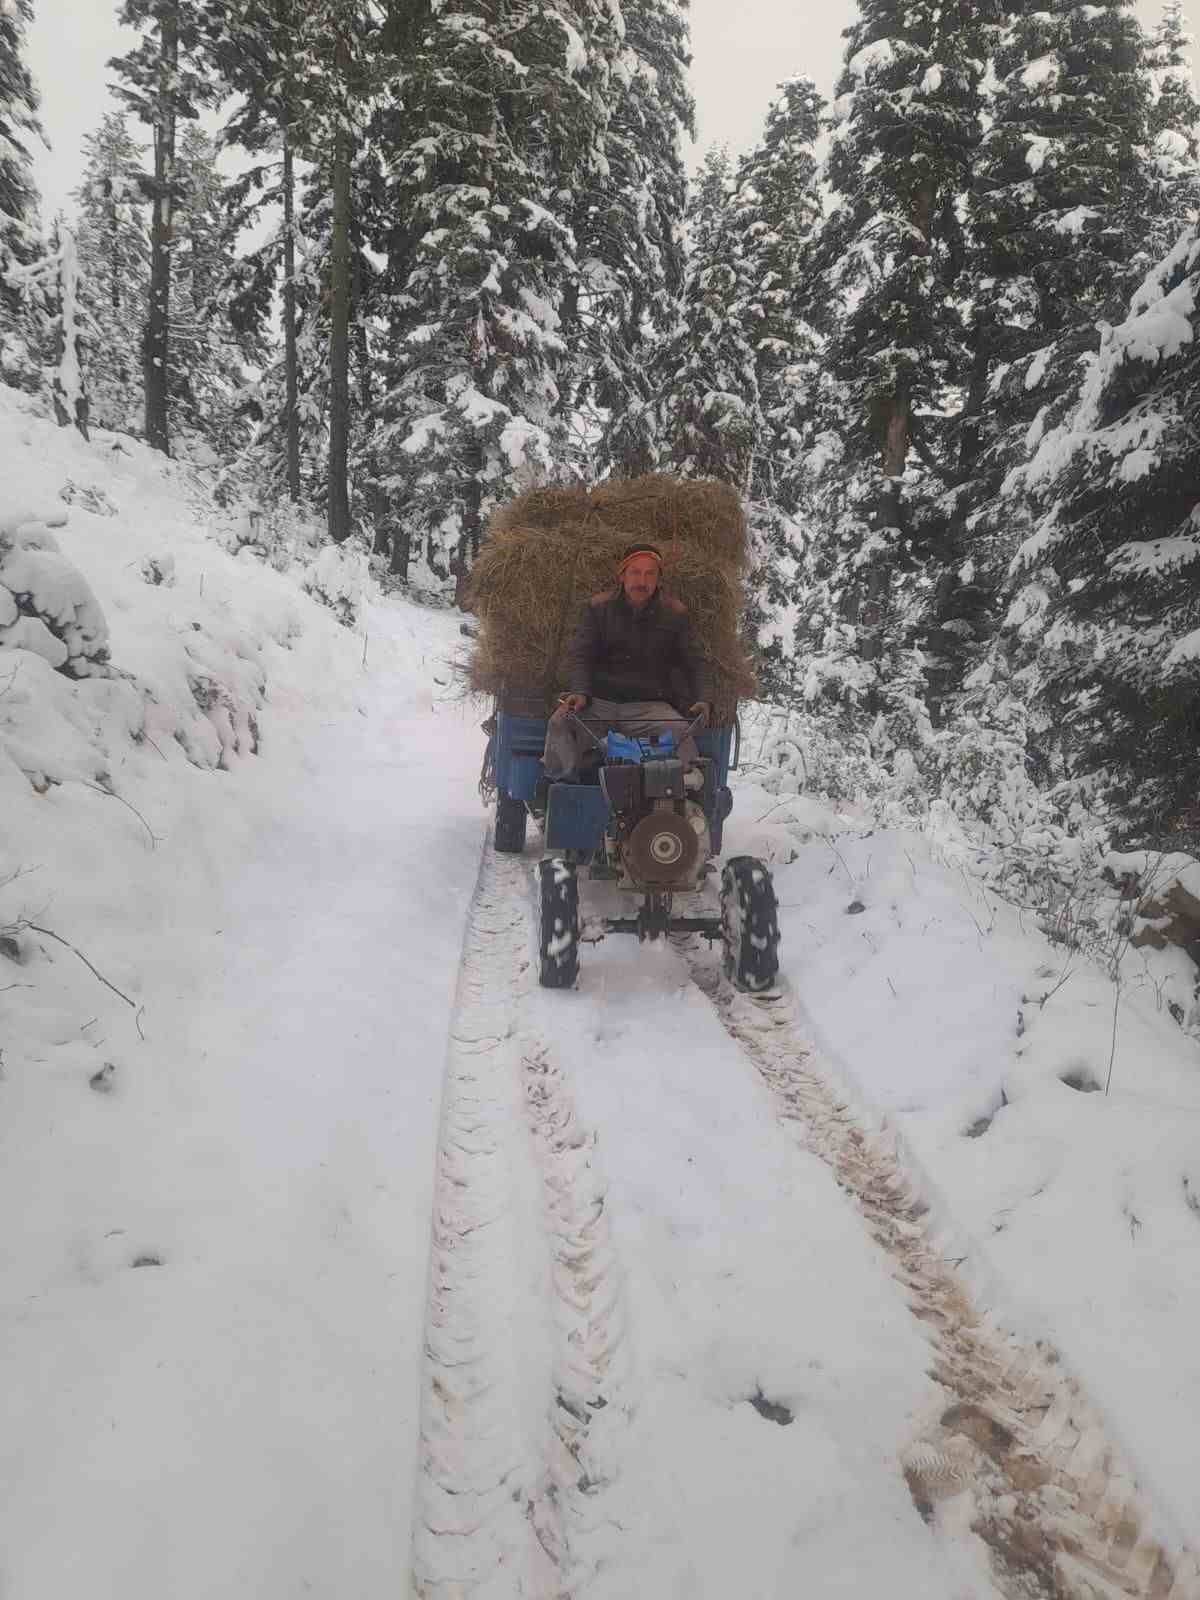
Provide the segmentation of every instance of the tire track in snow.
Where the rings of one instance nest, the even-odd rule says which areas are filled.
[[[1056,1350],[1041,1342],[1030,1344],[984,1324],[957,1272],[938,1253],[919,1185],[894,1147],[868,1132],[819,1071],[814,1051],[804,1044],[803,1013],[787,988],[756,998],[733,991],[711,956],[681,951],[697,984],[712,1001],[727,1031],[743,1047],[770,1091],[781,1119],[798,1141],[829,1164],[840,1186],[854,1198],[876,1241],[885,1250],[934,1351],[930,1375],[947,1390],[951,1402],[906,1453],[902,1467],[917,1509],[952,1538],[963,1529],[986,1546],[999,1587],[1015,1600],[1200,1600],[1200,1561],[1175,1538],[1163,1535],[1131,1469],[1107,1434],[1102,1417],[1062,1367]]]
[[[536,1473],[524,1441],[519,1413],[520,1367],[514,1344],[515,1193],[511,1132],[520,1055],[515,1037],[519,987],[514,994],[515,957],[522,921],[518,903],[499,885],[489,845],[484,856],[467,926],[447,1056],[433,1213],[418,1486],[418,1514],[413,1537],[413,1591],[429,1600],[488,1595],[555,1596],[557,1589],[555,1568],[533,1528],[531,1512]]]
[[[418,1513],[412,1537],[413,1591],[424,1600],[564,1600],[577,1593],[593,1562],[581,1551],[604,1519],[601,1503],[611,1470],[598,1438],[620,1422],[625,1350],[619,1276],[615,1271],[602,1183],[595,1170],[593,1140],[579,1129],[566,1079],[528,1020],[528,995],[534,983],[528,861],[495,855],[488,840],[468,921],[447,1057],[433,1214],[418,1476]],[[531,1253],[543,1258],[546,1304],[535,1308],[537,1326],[531,1339],[527,1291],[516,1266]]]
[[[616,1477],[619,1443],[630,1418],[628,1345],[622,1274],[614,1252],[608,1216],[606,1187],[597,1167],[595,1135],[579,1128],[569,1081],[546,1044],[530,1044],[523,1057],[527,1106],[543,1177],[546,1213],[552,1242],[552,1270],[558,1333],[554,1371],[553,1427],[556,1444],[551,1463],[566,1539],[564,1557],[570,1593],[577,1595],[602,1555],[603,1543],[591,1537],[612,1524],[604,1506],[604,1492]]]

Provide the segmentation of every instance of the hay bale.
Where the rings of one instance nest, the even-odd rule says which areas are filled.
[[[614,479],[598,484],[588,497],[591,510],[608,527],[628,534],[627,543],[643,537],[665,551],[680,543],[703,550],[715,559],[740,568],[747,558],[747,529],[738,494],[727,484],[708,480],[686,481],[659,474],[627,480]]]
[[[572,527],[583,529],[597,520],[605,529],[623,534],[626,544],[643,539],[665,550],[680,543],[701,547],[715,558],[740,567],[747,558],[747,531],[739,497],[729,485],[709,480],[688,481],[654,473],[633,479],[609,479],[589,490],[581,484],[536,488],[499,507],[491,518],[490,532],[492,536],[514,528],[556,530]]]
[[[468,670],[472,688],[499,697],[506,705],[548,709],[562,689],[565,651],[588,599],[613,585],[618,557],[631,539],[629,528],[609,529],[593,515],[585,521],[546,527],[494,523],[472,572],[471,607],[481,622]],[[713,670],[716,692],[715,718],[722,723],[731,720],[737,699],[756,693],[755,678],[737,632],[742,598],[735,568],[696,542],[664,543],[664,587],[688,606],[697,637]]]
[[[589,507],[588,491],[582,484],[549,486],[531,490],[500,506],[492,514],[489,525],[489,536],[514,527],[535,528],[554,530],[570,524],[583,523],[587,518]]]

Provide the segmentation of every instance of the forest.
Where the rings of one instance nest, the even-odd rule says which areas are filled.
[[[1180,0],[1147,32],[1128,1],[860,0],[832,104],[802,75],[783,81],[748,154],[715,149],[689,174],[684,143],[693,126],[686,7],[668,0],[122,0],[120,18],[141,42],[111,64],[112,104],[90,137],[72,214],[43,217],[30,167],[40,100],[23,52],[32,0],[0,3],[0,379],[51,409],[62,426],[132,435],[209,473],[222,502],[318,515],[334,544],[359,543],[385,581],[427,601],[468,603],[470,574],[493,508],[530,486],[658,471],[731,483],[745,499],[753,549],[745,624],[765,698],[815,720],[810,761],[836,746],[843,784],[964,797],[1001,838],[1052,823],[1069,834],[1098,824],[1121,845],[1192,850],[1200,843],[1200,230],[1200,113]]]

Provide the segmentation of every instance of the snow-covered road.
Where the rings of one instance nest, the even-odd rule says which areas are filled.
[[[1095,1411],[1043,1348],[1000,1332],[981,1316],[933,1237],[927,1209],[895,1148],[870,1136],[823,1078],[794,999],[744,1000],[721,984],[718,964],[697,949],[641,949],[617,939],[590,953],[586,983],[575,993],[540,992],[532,983],[529,863],[486,853],[468,929],[441,1138],[421,1459],[422,1511],[413,1545],[417,1592],[425,1597],[708,1596],[859,1595],[931,1596],[1192,1595],[1200,1572],[1157,1540],[1153,1515]]]
[[[415,1543],[418,1592],[430,1596],[784,1596],[799,1582],[822,1596],[874,1591],[927,1596],[991,1592],[977,1565],[969,1585],[916,1516],[897,1460],[935,1399],[926,1345],[880,1255],[826,1168],[787,1137],[761,1084],[674,953],[614,943],[590,953],[588,988],[569,995],[539,992],[530,981],[529,863],[487,855],[469,929],[442,1137],[423,1447],[424,1512]]]
[[[35,1193],[48,1253],[23,1240],[9,1308],[6,1584],[22,1600],[88,1588],[101,1596],[339,1593],[558,1600],[791,1595],[998,1596],[1193,1593],[1196,1579],[1162,1559],[1132,1481],[1082,1397],[1062,1385],[1031,1346],[976,1344],[968,1298],[925,1237],[906,1174],[862,1160],[871,1142],[841,1105],[796,1087],[814,1059],[794,1000],[771,1013],[720,994],[710,956],[614,939],[586,951],[582,987],[566,995],[538,990],[531,961],[531,846],[520,860],[494,856],[473,788],[479,739],[460,703],[434,703],[403,670],[339,680],[313,708],[279,669],[268,755],[176,813],[152,857],[161,899],[155,938],[136,940],[146,1041],[125,1051],[112,1093],[89,1094],[67,1064],[7,1128],[11,1192]],[[37,1173],[50,1117],[77,1158],[67,1172]],[[430,649],[423,629],[405,639],[403,612],[392,614],[394,661]],[[1082,1524],[1071,1456],[1095,1478]],[[1007,1552],[1014,1571],[997,1579],[988,1550]],[[996,1421],[1002,1450],[976,1436]],[[112,935],[134,940],[135,912]],[[1109,1589],[1073,1581],[1102,1571]]]
[[[586,951],[577,991],[541,992],[529,960],[532,841],[523,859],[494,857],[476,792],[482,709],[458,698],[448,660],[462,645],[457,618],[378,598],[362,603],[353,633],[299,588],[316,570],[247,550],[197,508],[188,473],[142,449],[47,428],[0,393],[0,448],[23,504],[53,513],[64,485],[90,489],[55,534],[109,621],[114,673],[74,682],[19,646],[0,661],[0,930],[0,1062],[0,1592],[6,1600],[213,1600],[328,1595],[384,1600],[413,1589],[437,1600],[790,1600],[790,1596],[1200,1598],[1196,1499],[1198,1079],[1194,1046],[1164,1004],[1162,963],[1126,963],[1117,1032],[1112,984],[1075,952],[1051,946],[929,842],[743,777],[726,844],[773,860],[781,893],[786,990],[772,1002],[730,1001],[706,953],[613,940]],[[1082,1093],[1114,1068],[1113,1095]]]

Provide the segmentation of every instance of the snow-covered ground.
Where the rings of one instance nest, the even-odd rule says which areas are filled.
[[[461,645],[457,617],[365,597],[350,629],[301,588],[302,571],[237,548],[236,515],[213,512],[185,468],[46,426],[0,390],[0,521],[37,529],[69,509],[50,537],[108,625],[113,675],[71,680],[0,632],[0,1246],[0,1590],[7,1599],[334,1595],[667,1597],[995,1596],[997,1587],[960,1495],[925,1526],[904,1479],[947,1404],[926,1322],[849,1181],[695,980],[704,956],[617,940],[586,950],[578,992],[539,992],[529,965],[528,865],[490,856],[477,787],[483,709],[460,699],[447,661]],[[1198,1541],[1200,1055],[1128,965],[1113,1041],[1113,985],[990,898],[927,837],[864,829],[805,798],[770,793],[747,775],[726,842],[775,860],[789,979],[813,1072],[828,1075],[931,1205],[932,1222],[896,1222],[959,1270],[990,1330],[1046,1342],[1085,1387],[1170,1551]]]
[[[728,846],[773,857],[784,933],[783,962],[823,1056],[858,1103],[870,1109],[909,1151],[945,1231],[947,1252],[963,1260],[980,1300],[1007,1325],[1051,1343],[1104,1407],[1118,1437],[1182,1535],[1200,1538],[1200,1383],[1200,1043],[1181,1032],[1162,995],[1183,953],[1124,950],[1120,992],[1093,962],[1037,932],[1034,918],[1005,904],[975,881],[935,835],[871,829],[800,797],[792,799],[746,784],[727,834]]]
[[[5,505],[54,513],[66,478],[103,490],[115,517],[73,508],[57,542],[87,578],[110,624],[113,666],[141,678],[114,714],[95,700],[95,678],[76,688],[24,652],[0,653],[0,879],[20,871],[0,902],[0,925],[23,915],[76,946],[138,1009],[117,998],[62,944],[26,931],[22,963],[0,962],[0,1317],[1,1590],[8,1596],[395,1594],[407,1561],[431,1197],[447,1020],[480,845],[479,738],[441,668],[458,623],[398,606],[370,606],[356,633],[254,556],[229,556],[189,511],[184,470],[164,468],[136,444],[125,455],[20,417],[0,390]],[[231,756],[227,772],[190,764],[177,728],[200,761],[220,745],[184,681],[198,664],[238,697],[249,661],[263,683],[259,755]],[[145,582],[145,561],[173,556],[171,584]],[[63,777],[38,793],[20,767]],[[134,744],[125,729],[144,708],[146,737]]]

